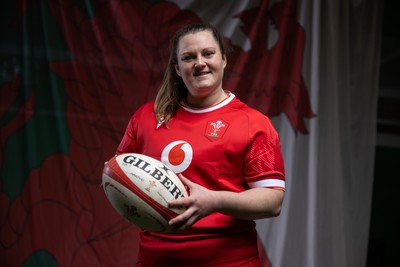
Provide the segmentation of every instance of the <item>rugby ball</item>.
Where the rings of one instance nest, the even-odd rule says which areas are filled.
[[[168,202],[172,200],[188,196],[188,192],[183,184],[176,174],[160,161],[146,155],[134,153],[127,153],[115,156],[105,163],[102,176],[102,186],[109,201],[116,211],[121,215],[137,226],[148,231],[161,232],[170,232],[174,229],[168,224],[169,220],[182,213],[185,209],[171,208],[168,207]]]

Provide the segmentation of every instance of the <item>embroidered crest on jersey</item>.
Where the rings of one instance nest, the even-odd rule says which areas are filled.
[[[219,119],[215,121],[209,121],[207,124],[207,126],[205,132],[205,137],[209,139],[211,141],[215,141],[221,138],[222,138],[226,131],[229,126],[229,124],[221,119]]]
[[[193,150],[190,144],[185,141],[179,140],[181,141],[175,141],[167,145],[163,150],[161,156],[161,161],[166,165],[173,171],[176,173],[180,173],[187,169],[191,162],[193,157]]]

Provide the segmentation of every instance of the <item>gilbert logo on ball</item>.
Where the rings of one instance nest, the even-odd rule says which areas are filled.
[[[104,166],[102,178],[102,185],[108,199],[117,212],[134,224],[143,229],[158,232],[169,232],[173,230],[169,225],[168,221],[185,211],[183,209],[171,208],[168,207],[168,202],[174,199],[188,196],[187,190],[176,174],[160,161],[148,156],[135,153],[127,153],[112,157]]]

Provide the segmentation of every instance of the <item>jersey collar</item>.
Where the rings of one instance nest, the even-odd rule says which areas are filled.
[[[205,113],[213,111],[225,106],[231,102],[235,97],[236,96],[232,93],[227,91],[227,92],[229,95],[227,98],[220,102],[210,107],[198,109],[186,106],[181,106],[183,109],[189,112],[194,113]]]

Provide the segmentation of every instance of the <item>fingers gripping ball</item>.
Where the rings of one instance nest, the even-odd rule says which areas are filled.
[[[176,174],[160,161],[145,155],[134,153],[127,153],[112,157],[104,166],[102,178],[102,186],[109,201],[118,213],[140,228],[151,231],[160,232],[170,232],[174,229],[168,224],[169,220],[182,213],[185,209],[173,208],[168,208],[168,202],[174,199],[188,196],[187,190]]]

